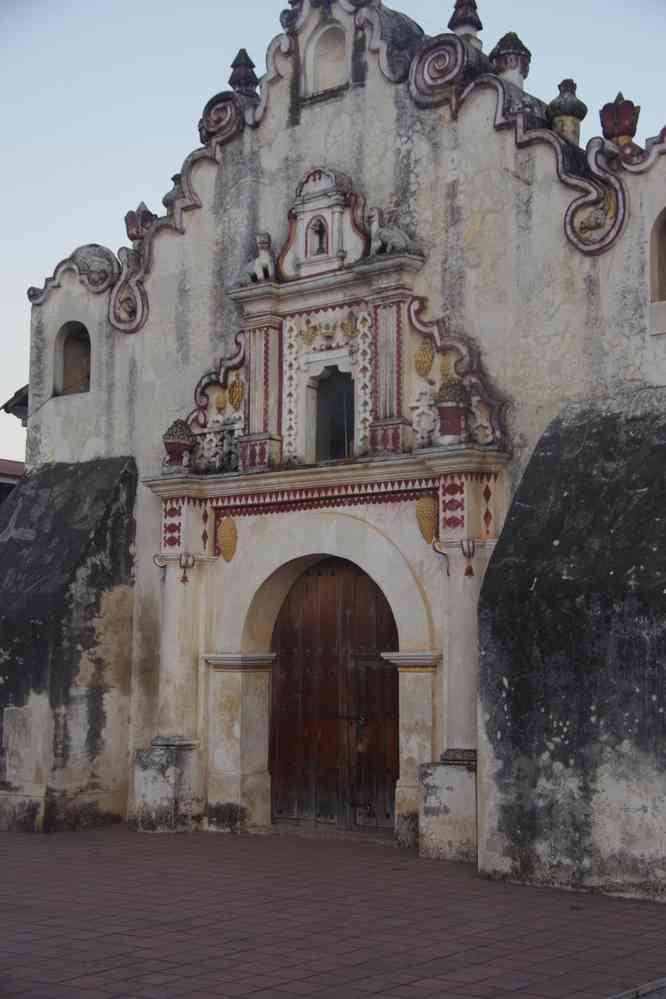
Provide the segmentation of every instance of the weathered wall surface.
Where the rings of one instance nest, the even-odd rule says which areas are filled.
[[[508,472],[510,490],[515,489],[537,439],[567,399],[604,395],[622,385],[666,381],[666,337],[651,338],[648,331],[650,234],[664,204],[664,158],[645,174],[624,177],[630,193],[628,219],[616,245],[599,257],[585,257],[566,241],[562,221],[576,193],[559,182],[553,148],[542,144],[519,150],[512,128],[496,130],[497,95],[492,88],[476,91],[454,117],[449,106],[418,109],[406,83],[390,83],[380,69],[378,54],[353,26],[353,13],[336,2],[331,10],[355,44],[352,85],[313,101],[299,99],[300,68],[307,63],[309,39],[327,15],[326,5],[312,9],[305,29],[293,38],[296,56],[278,55],[265,118],[222,148],[218,163],[202,159],[192,168],[191,182],[201,207],[183,213],[181,234],[165,225],[153,241],[151,269],[144,282],[151,312],[145,326],[133,336],[120,333],[108,323],[109,293],[94,294],[69,270],[33,310],[30,389],[29,460],[32,466],[133,454],[141,478],[159,475],[163,453],[161,436],[173,420],[191,413],[195,383],[227,352],[239,324],[238,309],[227,292],[245,278],[258,231],[269,232],[278,253],[288,237],[288,211],[299,183],[310,168],[321,164],[348,174],[370,207],[398,207],[400,223],[426,255],[415,290],[428,298],[427,318],[445,317],[452,333],[472,335],[481,350],[483,362],[499,392],[513,400],[510,430],[514,452]],[[160,502],[141,486],[137,495],[136,596],[133,613],[130,752],[148,747],[157,730],[160,629],[160,578],[152,559],[160,549]],[[456,659],[450,675],[475,659],[474,582],[454,579],[441,585],[441,598],[433,606],[432,632]],[[85,323],[92,343],[91,392],[74,396],[53,397],[57,332],[69,320]],[[202,625],[213,649],[224,645],[220,622],[231,617],[236,597],[218,568]],[[462,712],[443,681],[437,688],[437,749],[455,732]],[[411,561],[413,525],[406,528],[402,509],[387,526]],[[275,520],[259,525],[246,547],[275,544]],[[455,586],[466,587],[470,621],[450,611]],[[241,569],[249,586],[262,584],[258,561],[249,556]],[[415,555],[414,576],[421,576],[420,561],[437,563],[431,552]],[[467,673],[466,693],[476,682],[475,667]],[[165,186],[177,164],[165,164]],[[469,740],[456,735],[454,744],[467,747]],[[473,729],[464,710],[464,734]]]
[[[124,817],[127,795],[133,581],[132,577],[136,472],[132,458],[47,466],[22,481],[0,512],[0,828],[43,829],[88,825]]]
[[[485,872],[519,879],[573,885],[627,886],[654,893],[666,890],[666,520],[663,509],[666,486],[666,390],[648,389],[565,409],[542,437],[521,483],[486,578],[481,596],[480,787],[480,867]]]

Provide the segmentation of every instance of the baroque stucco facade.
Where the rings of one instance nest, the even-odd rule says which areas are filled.
[[[381,653],[399,672],[399,776],[395,792],[395,833],[430,856],[476,860],[488,871],[505,872],[494,807],[493,758],[477,727],[479,590],[510,503],[537,439],[568,400],[603,396],[621,387],[663,383],[666,367],[658,246],[664,194],[666,136],[635,146],[636,110],[621,98],[603,109],[604,134],[582,149],[577,142],[584,109],[570,80],[550,105],[524,91],[531,53],[512,34],[486,56],[475,2],[458,0],[448,32],[428,38],[412,20],[374,0],[297,0],[285,13],[259,82],[244,51],[234,63],[231,88],[208,101],[199,126],[201,145],[187,157],[158,217],[142,204],[126,217],[131,246],[114,253],[96,245],[78,248],[30,298],[33,306],[27,462],[36,476],[46,467],[132,457],[137,469],[132,579],[109,580],[83,655],[114,709],[104,713],[91,751],[91,710],[36,686],[5,706],[2,808],[8,826],[31,805],[38,826],[50,795],[61,795],[54,813],[64,817],[81,802],[150,829],[267,827],[271,824],[270,727],[273,626],[291,588],[304,571],[328,555],[354,563],[382,589],[395,618],[400,646]],[[353,429],[343,461],[318,460],[321,383],[332,369],[352,378]],[[89,391],[59,392],[68,324],[82,324],[90,340]],[[59,711],[80,751],[73,762],[51,731]],[[121,633],[127,662],[120,687],[105,674]],[[91,684],[89,667],[69,679],[73,691]],[[19,495],[7,531],[20,530]]]

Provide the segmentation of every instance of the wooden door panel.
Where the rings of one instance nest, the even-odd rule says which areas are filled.
[[[393,825],[398,742],[397,671],[381,659],[381,652],[397,649],[397,633],[391,609],[377,585],[354,564],[329,558],[308,570],[294,585],[278,617],[272,643],[277,656],[274,672],[271,736],[271,764],[274,818],[351,827],[355,825],[389,827]]]

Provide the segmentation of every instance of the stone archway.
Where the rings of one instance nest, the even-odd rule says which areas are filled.
[[[359,517],[336,511],[313,511],[280,520],[279,538],[276,543],[276,523],[266,524],[266,544],[261,544],[263,524],[254,529],[254,544],[248,552],[244,570],[225,591],[212,624],[217,650],[205,656],[209,669],[208,716],[208,785],[209,821],[215,826],[214,815],[238,814],[240,821],[250,826],[266,826],[271,824],[271,777],[269,771],[271,680],[275,655],[271,647],[274,625],[292,584],[311,566],[329,556],[352,562],[382,589],[397,625],[398,649],[385,651],[386,658],[399,668],[399,780],[395,792],[396,830],[407,839],[413,825],[419,797],[418,768],[433,759],[433,675],[442,657],[434,647],[432,611],[422,585],[393,539]]]
[[[396,619],[400,652],[407,653],[431,650],[435,645],[432,609],[420,582],[409,563],[393,540],[363,519],[347,512],[304,512],[296,522],[290,518],[280,524],[279,543],[260,550],[257,557],[256,573],[245,571],[237,581],[225,614],[219,623],[220,644],[245,654],[265,653],[270,651],[273,628],[279,611],[293,582],[314,562],[328,556],[348,560],[359,566],[384,592]]]

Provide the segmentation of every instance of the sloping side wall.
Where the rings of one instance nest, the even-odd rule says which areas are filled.
[[[0,510],[0,828],[37,829],[96,824],[125,814],[127,796],[130,665],[133,596],[132,581],[136,469],[132,459],[124,458],[83,463],[48,465],[22,481]]]
[[[485,872],[523,880],[663,892],[666,888],[666,390],[648,389],[566,409],[541,438],[517,493],[485,581],[480,606],[481,652],[480,725],[480,868]]]

